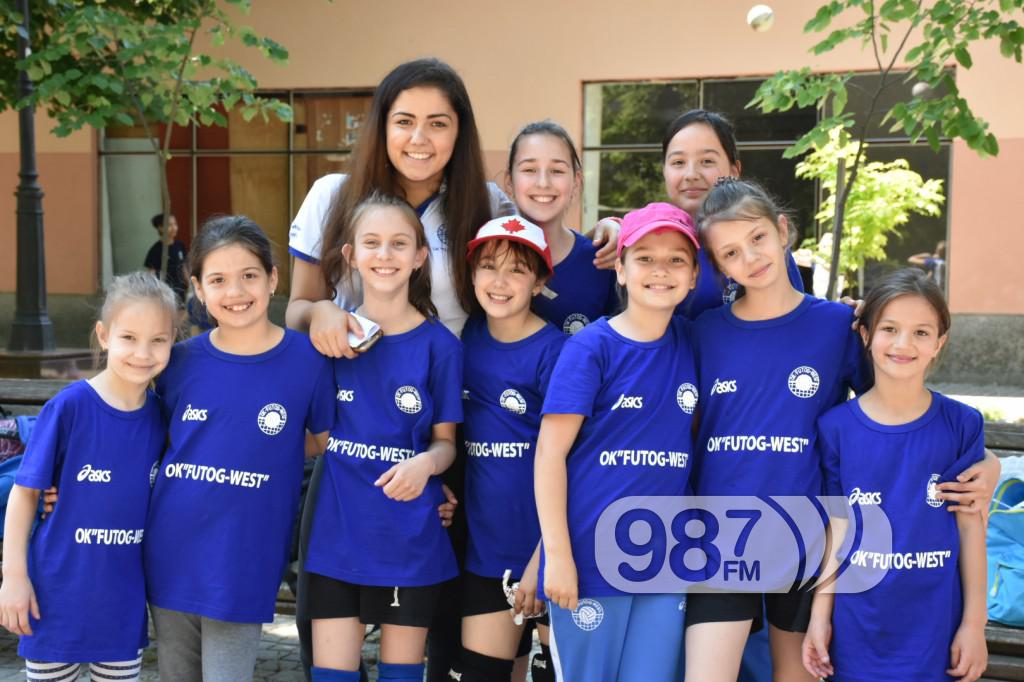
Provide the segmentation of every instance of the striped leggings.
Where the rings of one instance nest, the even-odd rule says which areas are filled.
[[[51,682],[70,682],[78,679],[82,666],[88,666],[92,681],[98,681],[137,682],[140,678],[142,663],[142,650],[135,660],[112,662],[99,662],[86,664],[78,663],[65,663],[41,662],[26,660],[26,668],[27,680],[32,681],[39,680]]]

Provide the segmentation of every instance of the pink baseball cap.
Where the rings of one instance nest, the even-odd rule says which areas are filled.
[[[539,254],[546,265],[549,272],[553,272],[553,267],[551,253],[542,228],[522,217],[517,215],[492,219],[479,228],[475,238],[468,243],[467,252],[468,259],[476,248],[487,241],[504,239],[521,243],[527,245]]]
[[[643,237],[654,232],[667,229],[677,231],[688,237],[696,249],[700,248],[698,237],[690,217],[686,212],[671,204],[664,202],[654,202],[644,207],[630,212],[623,217],[618,237],[617,252],[617,257],[621,257],[622,250],[633,245]]]

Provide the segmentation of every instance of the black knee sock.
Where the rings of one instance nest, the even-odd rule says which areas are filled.
[[[514,665],[514,661],[491,657],[463,648],[461,652],[459,662],[451,667],[448,674],[449,679],[453,682],[509,682]]]
[[[555,682],[556,678],[550,653],[550,646],[541,644],[541,653],[537,654],[532,658],[530,668],[531,678],[533,682]]]

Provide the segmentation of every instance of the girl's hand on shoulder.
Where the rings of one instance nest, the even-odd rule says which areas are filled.
[[[388,498],[398,501],[410,501],[419,497],[433,472],[433,464],[428,456],[421,453],[393,466],[376,480],[374,485],[381,488]]]
[[[832,631],[830,620],[812,618],[810,622],[802,644],[802,659],[805,669],[816,678],[823,678],[831,676],[835,673],[828,654]]]
[[[859,331],[860,319],[864,305],[864,300],[860,299],[854,299],[849,296],[843,296],[838,301],[853,308],[854,318],[852,326],[854,331]]]
[[[5,575],[0,590],[0,625],[15,635],[33,635],[30,623],[29,614],[38,620],[41,618],[38,605],[32,584],[27,575],[21,576],[11,576]]]
[[[561,556],[548,554],[546,557],[544,574],[545,594],[550,601],[563,609],[574,610],[578,607],[578,576],[574,561],[571,556]]]
[[[610,218],[604,218],[597,223],[589,236],[598,250],[595,255],[594,264],[598,269],[613,269],[616,256],[617,242],[620,226],[619,222]]]
[[[971,513],[980,513],[987,524],[989,510],[1000,475],[1001,467],[998,459],[986,452],[986,458],[973,465],[957,476],[957,481],[940,483],[937,487],[939,491],[938,498],[948,502],[947,510],[952,512]]]
[[[442,527],[446,528],[451,526],[458,503],[458,501],[452,490],[446,484],[442,484],[442,490],[447,501],[438,506],[438,512],[441,519]]]
[[[539,551],[535,553],[525,568],[515,593],[515,602],[513,608],[515,614],[521,614],[526,617],[534,617],[540,615],[544,612],[544,602],[538,598],[537,591],[538,585]]]
[[[948,675],[957,678],[958,682],[973,682],[981,677],[987,667],[988,655],[983,624],[962,623],[957,631],[950,649],[952,667],[946,671]]]
[[[351,330],[358,337],[363,337],[363,332],[360,326],[350,314],[340,308],[332,300],[321,300],[313,304],[310,315],[309,333],[310,339],[315,348],[322,354],[329,357],[338,358],[345,357],[353,360],[358,354],[349,346],[348,335]]]

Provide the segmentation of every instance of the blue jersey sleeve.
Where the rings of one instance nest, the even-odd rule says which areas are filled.
[[[325,356],[320,356],[322,362],[313,391],[309,411],[306,422],[306,427],[311,433],[318,434],[329,430],[334,426],[335,410],[335,387],[333,365],[332,361]]]
[[[592,347],[583,341],[584,336],[588,342],[591,335],[576,336],[566,342],[553,370],[541,414],[577,414],[592,417],[594,402],[600,389],[602,374],[600,365]]]
[[[804,293],[805,291],[801,274],[799,268],[791,251],[787,251],[787,270],[790,282],[797,291]]]
[[[463,419],[462,401],[463,363],[461,344],[456,344],[453,349],[447,349],[439,357],[435,357],[430,369],[429,388],[434,403],[433,424],[448,423],[461,423]]]
[[[941,481],[955,481],[957,476],[972,465],[984,459],[984,419],[981,413],[974,408],[951,400],[952,406],[958,408],[955,412],[955,418],[959,422],[957,431],[960,435],[959,456],[942,475]]]
[[[842,379],[846,386],[851,389],[859,396],[871,388],[873,384],[873,371],[860,334],[851,328],[848,335],[843,357]],[[851,314],[850,322],[852,326],[853,319]]]
[[[831,413],[827,413],[819,419],[817,427],[817,446],[820,456],[824,482],[824,494],[831,496],[844,496],[844,491],[841,483],[840,472],[840,458],[838,450],[838,440],[835,436],[835,429],[829,424]],[[834,410],[844,410],[848,408],[844,405],[840,405]]]
[[[34,427],[22,461],[15,477],[15,483],[22,487],[41,490],[47,489],[53,485],[61,467],[63,458],[63,447],[66,443],[66,432],[61,401],[51,400],[43,408]]]

